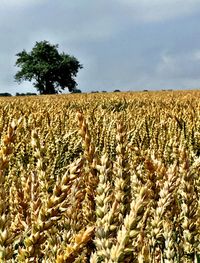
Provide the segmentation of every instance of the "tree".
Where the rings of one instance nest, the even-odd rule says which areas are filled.
[[[17,92],[15,96],[34,96],[38,94],[35,93],[28,92],[26,93],[19,93]]]
[[[79,89],[76,89],[71,92],[73,93],[81,93],[83,92]]]
[[[5,92],[6,93],[0,93],[0,97],[8,97],[13,96],[9,93]]]
[[[56,94],[60,92],[66,88],[71,92],[75,90],[77,85],[75,78],[77,76],[78,70],[82,68],[82,66],[76,58],[67,54],[58,52],[58,45],[52,45],[47,41],[40,41],[42,42],[37,42],[30,53],[28,53],[24,50],[16,55],[18,57],[15,65],[22,69],[15,74],[15,80],[19,83],[25,80],[31,81],[34,80],[33,86],[42,94]]]

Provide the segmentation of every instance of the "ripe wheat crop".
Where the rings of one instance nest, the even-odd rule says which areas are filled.
[[[200,91],[178,91],[176,92],[147,92],[108,94],[85,94],[7,98],[0,98],[0,262],[54,262],[58,263],[83,262],[97,263],[104,262],[110,263],[121,262],[145,263],[200,262]]]

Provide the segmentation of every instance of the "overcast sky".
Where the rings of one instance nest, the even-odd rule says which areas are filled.
[[[8,92],[14,94],[18,92],[36,92],[31,83],[26,82],[19,85],[14,80],[14,76],[17,71],[15,66],[16,54],[24,49],[29,52],[37,41],[46,40],[53,44],[59,44],[59,51],[75,56],[84,67],[79,72],[77,77],[78,87],[83,91],[105,90],[110,91],[117,89],[125,90],[190,89],[200,87],[200,0],[55,0],[0,0],[0,32],[1,36],[0,47],[0,92]]]

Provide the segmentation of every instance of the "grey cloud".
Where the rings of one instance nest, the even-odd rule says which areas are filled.
[[[188,1],[176,0],[177,1],[171,0],[150,0],[152,1],[146,0],[116,0],[120,5],[121,3],[122,8],[126,9],[127,14],[129,14],[135,21],[146,22],[157,22],[169,20],[179,17],[184,16],[186,16],[199,12],[200,10],[199,0],[192,0]]]
[[[2,36],[0,46],[0,92],[9,91],[13,93],[17,92],[34,91],[30,82],[18,85],[13,80],[13,76],[17,70],[14,66],[16,58],[15,54],[23,49],[30,51],[36,41],[47,40],[55,44],[59,43],[59,50],[76,56],[85,67],[79,73],[77,79],[79,86],[83,91],[96,90],[113,90],[118,88],[122,90],[137,89],[160,89],[170,86],[183,88],[187,86],[191,88],[200,83],[198,76],[200,72],[198,55],[200,32],[199,24],[200,20],[199,16],[200,8],[196,0],[186,1],[181,5],[181,1],[165,0],[161,1],[157,0],[152,1],[144,0],[139,1],[133,0],[99,0],[95,1],[89,0],[83,0],[66,1],[60,0],[28,1],[22,0],[20,6],[16,1],[12,0],[9,7],[4,6],[0,13],[0,32]]]

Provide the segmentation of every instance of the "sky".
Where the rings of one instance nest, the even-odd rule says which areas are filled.
[[[1,0],[0,7],[0,32],[1,36],[0,47],[0,92],[8,92],[14,95],[17,92],[37,92],[31,82],[24,82],[19,84],[14,81],[14,76],[19,69],[15,66],[16,54],[24,49],[29,53],[36,42],[46,40],[53,44],[59,44],[59,51],[75,56],[84,67],[79,72],[76,79],[79,88],[82,92],[99,91],[112,91],[116,89],[124,91],[175,89],[193,89],[200,88],[200,0],[72,0]]]

